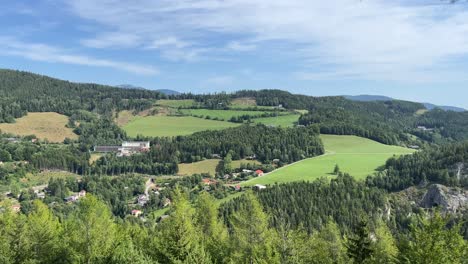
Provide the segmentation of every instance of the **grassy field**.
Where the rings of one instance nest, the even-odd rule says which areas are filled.
[[[211,119],[216,118],[220,120],[229,121],[232,117],[236,117],[244,115],[257,116],[268,113],[268,112],[258,111],[254,111],[232,110],[220,110],[200,109],[182,109],[181,112],[186,115],[200,116],[205,117],[210,115]],[[278,113],[281,115],[287,114],[287,112],[283,112],[285,113]]]
[[[301,115],[295,114],[291,114],[293,115],[287,115],[274,117],[260,118],[253,119],[253,121],[257,123],[261,123],[266,125],[277,126],[285,127],[289,127],[293,126],[295,122],[297,122],[300,116]]]
[[[51,112],[35,113],[33,112],[24,117],[16,119],[16,122],[12,124],[0,124],[0,130],[7,133],[11,133],[19,136],[36,135],[40,139],[46,139],[52,142],[63,142],[64,138],[76,139],[78,136],[70,129],[65,127],[68,122],[68,117],[57,113]]]
[[[135,137],[139,134],[146,136],[169,136],[188,135],[197,132],[207,130],[218,130],[238,126],[238,124],[220,121],[208,120],[189,116],[185,117],[165,116],[150,116],[146,117],[137,117],[122,127],[130,137]]]
[[[304,160],[288,166],[286,166],[262,177],[255,178],[244,183],[243,185],[268,184],[297,181],[310,181],[322,177],[335,177],[332,173],[336,164],[339,166],[342,172],[348,173],[358,179],[362,179],[371,174],[380,166],[384,164],[386,160],[394,155],[399,155],[410,154],[415,151],[397,146],[389,146],[367,139],[354,136],[321,135],[327,153],[321,156]]]
[[[169,107],[175,108],[184,107],[190,107],[196,104],[195,100],[191,99],[188,99],[184,100],[160,100],[156,101],[156,105],[164,106]]]
[[[192,163],[183,163],[178,165],[179,167],[179,171],[178,175],[188,176],[191,175],[195,174],[208,173],[214,176],[216,173],[216,168],[217,166],[221,160],[217,159],[208,159],[203,161]],[[259,164],[261,163],[257,161],[247,160],[243,159],[243,160],[232,161],[232,167],[234,168],[238,168],[243,164]]]
[[[184,163],[177,165],[179,166],[179,170],[178,175],[188,176],[191,175],[195,174],[208,173],[214,176],[216,173],[216,166],[219,164],[220,160],[218,159],[209,159],[203,161],[191,163]]]

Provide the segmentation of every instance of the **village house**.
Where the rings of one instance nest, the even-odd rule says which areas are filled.
[[[432,128],[428,128],[425,126],[418,126],[417,128],[420,130],[425,131],[429,131],[427,132],[434,131],[434,129]]]
[[[244,169],[241,171],[244,173],[253,173],[253,171],[252,170]]]
[[[258,184],[256,184],[253,188],[260,191],[261,190],[263,190],[267,188],[266,186]]]
[[[221,159],[222,158],[220,154],[213,154],[210,156],[214,159]]]
[[[22,205],[19,204],[11,206],[12,211],[16,213],[19,213],[21,210],[21,206]]]
[[[20,141],[20,139],[16,138],[5,138],[5,141],[12,143],[19,143]]]
[[[264,176],[264,172],[261,170],[256,170],[255,173],[258,177]]]
[[[78,196],[76,195],[71,195],[73,196],[66,197],[64,200],[68,203],[72,203],[77,201],[78,200]]]
[[[79,198],[87,196],[86,195],[86,191],[85,190],[81,190],[78,194],[78,196]]]
[[[218,181],[209,178],[206,178],[202,179],[203,184],[208,185],[216,184],[217,182]]]
[[[146,205],[149,200],[147,196],[143,194],[144,195],[139,195],[138,198],[138,205],[142,206],[142,207]]]
[[[142,211],[140,210],[132,210],[131,213],[131,215],[138,218],[139,217],[142,215]]]
[[[37,194],[36,192],[36,197],[39,199],[45,199],[46,194],[43,192],[38,192]]]

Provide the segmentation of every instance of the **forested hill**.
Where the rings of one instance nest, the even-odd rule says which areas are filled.
[[[299,124],[304,125],[318,124],[322,133],[331,134],[354,135],[365,137],[387,144],[404,144],[409,145],[414,144],[419,145],[421,140],[415,140],[414,136],[426,142],[437,143],[449,141],[468,140],[468,111],[462,112],[446,111],[439,109],[427,110],[424,104],[398,100],[365,102],[349,100],[343,97],[316,97],[301,95],[295,95],[288,92],[277,90],[263,90],[259,91],[240,91],[231,96],[236,98],[245,97],[254,98],[259,106],[281,106],[288,109],[304,109],[309,111],[300,117]],[[223,98],[218,95],[218,99]],[[421,129],[417,127],[426,127]]]
[[[70,115],[76,110],[85,110],[100,113],[108,113],[114,109],[135,109],[139,110],[147,108],[152,104],[151,99],[158,99],[166,96],[158,92],[138,89],[121,89],[114,87],[95,84],[78,83],[74,83],[26,72],[0,69],[0,122],[13,122],[15,118],[21,117],[28,112],[55,112]]]

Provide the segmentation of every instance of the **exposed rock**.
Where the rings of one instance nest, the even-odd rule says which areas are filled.
[[[437,184],[432,184],[429,188],[425,195],[423,197],[420,203],[421,207],[428,208],[439,207],[443,212],[454,213],[468,209],[468,191],[458,188],[450,188],[443,185]]]

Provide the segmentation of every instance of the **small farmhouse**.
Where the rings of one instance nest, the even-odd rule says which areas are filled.
[[[140,217],[142,215],[142,211],[140,210],[132,210],[131,212],[132,216],[136,217]]]
[[[261,170],[256,170],[255,173],[258,177],[264,176],[264,172]]]
[[[253,188],[257,190],[263,190],[267,188],[266,186],[258,184],[256,184]]]

